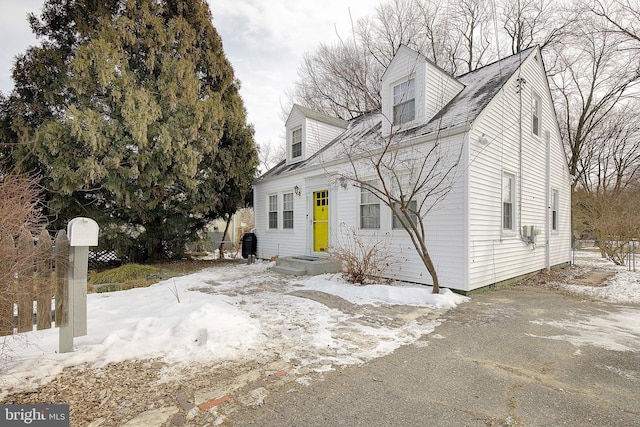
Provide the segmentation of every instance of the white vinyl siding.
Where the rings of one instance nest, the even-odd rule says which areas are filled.
[[[278,199],[277,195],[268,195],[268,229],[278,229]]]
[[[464,88],[464,85],[419,54],[404,46],[400,46],[396,55],[383,75],[381,91],[382,103],[382,112],[386,118],[382,123],[382,134],[387,135],[391,133],[391,125],[398,124],[393,121],[396,116],[394,112],[394,87],[410,79],[414,80],[415,117],[408,125],[418,125],[429,121]]]
[[[298,106],[294,106],[286,122],[287,148],[287,164],[292,163],[296,163],[307,159],[339,135],[344,132],[347,122],[344,122],[344,126],[335,125],[307,117],[304,113]]]
[[[547,264],[546,251],[549,252],[549,265],[553,266],[568,262],[571,256],[570,205],[570,183],[561,140],[555,116],[551,108],[541,108],[540,127],[542,136],[547,130],[550,135],[550,177],[546,179],[546,150],[541,148],[538,138],[531,133],[532,97],[521,97],[517,90],[516,78],[520,77],[526,80],[526,87],[541,97],[541,106],[551,105],[551,99],[541,61],[536,62],[532,54],[524,63],[521,73],[513,75],[504,88],[512,88],[500,92],[477,118],[469,135],[469,158],[473,159],[469,166],[468,189],[468,244],[469,259],[468,284],[471,289],[489,285],[545,268]],[[502,184],[503,170],[515,175],[515,194],[513,232],[502,229]],[[549,243],[545,244],[546,226],[552,227],[550,215],[551,189],[558,190],[558,230],[551,233]],[[520,135],[518,124],[509,127],[504,121],[509,112],[517,112],[521,107],[523,112],[523,131]],[[522,226],[534,226],[538,232],[536,245],[532,245],[521,234]],[[488,143],[479,143],[483,136]]]
[[[283,196],[283,229],[294,229],[294,212],[293,193],[284,193]]]
[[[255,232],[258,242],[258,257],[267,260],[275,256],[299,255],[306,254],[306,204],[309,200],[305,198],[306,191],[304,179],[296,180],[295,184],[299,186],[301,194],[299,197],[294,191],[292,200],[293,204],[293,229],[284,229],[283,211],[284,207],[284,195],[292,193],[292,188],[294,184],[287,178],[260,182],[254,186],[254,220]],[[270,196],[277,197],[277,202],[273,203],[277,205],[277,209],[271,217],[277,217],[277,228],[269,227]]]
[[[548,250],[550,266],[565,263],[570,260],[570,182],[556,118],[553,113],[551,99],[541,61],[536,62],[531,55],[517,74],[512,75],[473,123],[470,130],[441,137],[437,140],[442,147],[465,147],[457,172],[459,176],[445,200],[423,217],[428,226],[427,245],[432,256],[442,286],[466,291],[493,284],[545,268],[545,254]],[[254,186],[254,199],[258,256],[265,258],[309,254],[313,236],[308,215],[312,214],[312,192],[330,188],[330,239],[339,234],[343,225],[358,230],[361,223],[361,188],[350,186],[331,185],[331,176],[347,163],[317,167],[312,164],[258,181]],[[433,79],[425,76],[434,66],[416,61],[416,57],[403,54],[394,60],[384,76],[382,89],[383,109],[382,131],[391,127],[393,116],[393,86],[415,75],[416,117],[414,123],[424,123],[429,120],[426,111],[431,102],[439,102],[438,85],[432,86]],[[432,281],[406,232],[393,232],[391,209],[381,208],[379,229],[361,231],[361,235],[384,242],[393,258],[386,275],[395,279],[427,284]],[[271,231],[268,226],[269,194],[287,194],[295,184],[301,186],[301,196],[294,194],[294,228],[283,233]],[[539,118],[541,134],[550,133],[551,171],[547,180],[546,165],[546,152],[532,132],[531,94],[535,91],[541,99],[541,114]],[[512,174],[515,188],[513,198],[512,231],[506,233],[503,228],[502,193],[503,175],[505,171]],[[310,120],[287,124],[289,130],[303,124],[304,143],[303,156],[309,156],[309,144],[315,132],[308,131]],[[549,243],[541,239],[552,227],[551,199],[553,190],[557,191],[557,231],[549,233]],[[542,231],[535,245],[520,236],[523,224]],[[515,79],[520,76],[527,81],[528,97],[517,93]],[[523,119],[522,128],[517,124],[518,111],[522,112]],[[418,148],[427,152],[430,146],[428,142]],[[486,137],[485,144],[478,143],[482,136]]]

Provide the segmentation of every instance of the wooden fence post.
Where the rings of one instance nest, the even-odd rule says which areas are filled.
[[[68,310],[69,305],[68,280],[69,256],[69,243],[66,230],[59,230],[56,236],[55,243],[55,251],[54,255],[55,267],[55,317],[56,327],[67,326],[69,321]]]
[[[7,277],[0,277],[0,336],[4,336],[13,334],[14,301],[14,279],[11,273],[12,269],[11,266],[15,259],[16,248],[13,236],[10,235],[0,236],[0,252],[2,255],[0,261],[3,265],[2,271],[8,272]]]
[[[17,293],[18,315],[18,323],[17,327],[18,333],[33,331],[33,314],[34,286],[33,282],[35,270],[35,260],[33,259],[34,247],[34,242],[30,231],[24,228],[18,238],[17,250],[18,266],[18,282],[16,286]]]
[[[37,330],[47,329],[51,328],[51,306],[53,294],[52,271],[52,245],[50,236],[47,230],[43,229],[39,237],[37,245],[36,274],[36,292],[37,312],[36,316]]]

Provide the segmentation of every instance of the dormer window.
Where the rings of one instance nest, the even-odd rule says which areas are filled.
[[[415,79],[412,78],[393,87],[393,125],[400,125],[407,122],[413,121],[415,118],[416,109],[415,102]]]
[[[291,136],[291,157],[293,158],[302,157],[302,128],[299,128],[292,131]]]

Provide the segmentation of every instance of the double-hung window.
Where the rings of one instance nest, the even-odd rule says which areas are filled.
[[[360,229],[380,229],[380,200],[369,190],[362,186],[360,193]]]
[[[515,189],[515,175],[505,172],[503,173],[502,192],[502,228],[505,230],[514,230],[514,211]]]
[[[302,156],[302,128],[299,128],[292,131],[291,136],[291,157],[296,158]]]
[[[551,225],[552,231],[558,231],[558,190],[552,190],[551,199]]]
[[[408,189],[413,188],[409,174],[404,174],[399,176],[398,180],[392,183],[392,190],[394,195],[399,199],[405,199],[408,194],[404,192]],[[401,212],[403,207],[399,202],[393,202],[392,219],[392,229],[403,229],[402,221],[409,221],[403,213],[402,215],[402,220],[395,214],[395,210]],[[403,203],[409,217],[414,224],[417,224],[418,220],[417,211],[417,200],[405,200]]]
[[[393,87],[393,124],[398,125],[415,120],[415,78],[410,79]]]
[[[542,105],[540,97],[534,93],[533,95],[532,108],[532,133],[537,136],[541,136],[541,123]]]
[[[294,210],[293,203],[293,193],[284,193],[283,196],[283,229],[294,229],[293,208]]]
[[[278,199],[277,195],[268,195],[268,229],[278,229]]]
[[[418,219],[416,214],[417,208],[417,204],[416,200],[411,200],[407,203],[405,203],[409,214],[409,216],[412,222],[417,225]],[[401,221],[399,217],[394,213],[392,217],[392,229],[402,229],[404,228]],[[394,209],[401,210],[401,205],[398,203],[394,203]],[[403,215],[403,218],[406,222],[406,217],[405,219]]]

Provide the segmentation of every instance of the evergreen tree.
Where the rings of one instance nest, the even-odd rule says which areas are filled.
[[[186,242],[210,220],[233,212],[245,203],[258,164],[252,129],[246,122],[246,114],[232,69],[224,54],[221,41],[211,22],[211,12],[204,0],[47,0],[40,18],[30,17],[31,27],[44,41],[18,58],[14,70],[15,90],[9,101],[15,113],[12,126],[21,139],[22,149],[11,160],[23,168],[40,170],[49,194],[49,207],[62,221],[78,215],[92,216],[102,226],[102,242],[117,243],[121,250],[134,259],[157,258],[167,253],[180,254]]]

